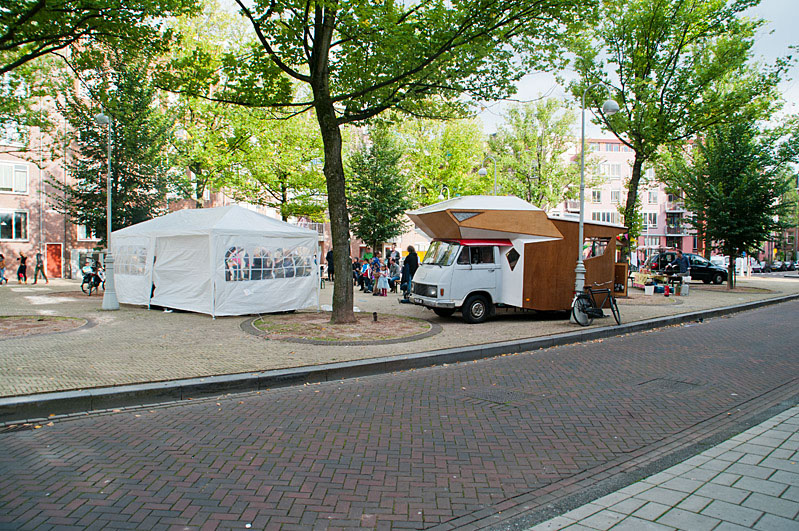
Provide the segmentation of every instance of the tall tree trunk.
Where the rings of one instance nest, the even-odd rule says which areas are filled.
[[[631,179],[628,188],[628,192],[627,199],[624,210],[624,223],[628,229],[628,236],[622,247],[622,260],[629,262],[632,246],[632,240],[638,238],[640,230],[641,224],[636,207],[638,192],[638,188],[641,177],[641,172],[643,163],[643,159],[639,157],[638,151],[636,153],[632,169]]]
[[[336,324],[354,323],[356,320],[353,309],[353,286],[349,272],[351,268],[350,255],[350,232],[345,187],[345,181],[342,158],[342,138],[332,102],[324,86],[320,88],[319,93],[315,94],[316,103],[315,108],[322,135],[324,154],[324,173],[326,178],[335,272],[331,323]]]

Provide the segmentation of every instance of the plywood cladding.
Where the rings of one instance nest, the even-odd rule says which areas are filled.
[[[468,229],[497,232],[497,239],[512,234],[526,234],[544,237],[561,238],[560,233],[544,211],[485,210],[477,212],[473,210],[448,210],[418,214],[408,213],[411,220],[422,230],[430,236],[440,239],[455,239],[472,237]],[[457,219],[459,214],[476,214],[461,220]]]
[[[562,240],[525,244],[523,301],[524,307],[541,311],[570,309],[576,277],[575,270],[578,257],[578,223],[571,221],[551,219],[555,226],[563,236]],[[583,260],[586,270],[585,286],[612,288],[616,249],[616,236],[626,229],[622,228],[584,223],[584,237],[610,238],[609,243],[603,255]]]

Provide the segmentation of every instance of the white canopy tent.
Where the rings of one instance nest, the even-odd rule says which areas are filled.
[[[317,233],[233,205],[209,209],[183,210],[112,232],[111,246],[115,259],[115,286],[119,303],[154,305],[209,314],[213,316],[240,315],[293,310],[318,305],[319,268],[316,264]]]

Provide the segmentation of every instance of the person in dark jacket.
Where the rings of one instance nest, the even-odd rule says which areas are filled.
[[[404,300],[400,302],[409,302],[409,296],[411,292],[411,285],[413,277],[419,266],[418,256],[413,246],[407,246],[408,253],[403,264],[401,279],[401,287],[403,291]]]
[[[334,256],[332,248],[326,253],[327,275],[327,280],[333,283],[334,279]]]
[[[418,256],[413,246],[409,245],[407,249],[408,253],[405,259],[405,263],[409,264],[409,273],[412,280],[415,273],[419,266],[419,261]]]

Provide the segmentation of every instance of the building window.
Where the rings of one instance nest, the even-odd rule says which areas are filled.
[[[605,163],[600,165],[600,174],[603,176],[609,177],[612,179],[619,179],[621,176],[621,164],[609,164]]]
[[[8,192],[22,194],[28,193],[28,165],[22,164],[0,163],[0,192]]]
[[[27,240],[28,211],[6,211],[0,213],[0,240]]]
[[[592,190],[592,202],[595,203],[600,203],[601,201],[601,190]]]
[[[589,152],[594,152],[599,151],[599,143],[597,143],[593,142],[589,144]]]
[[[657,218],[658,214],[655,212],[643,212],[643,222],[644,226],[651,227],[657,227]]]
[[[655,191],[649,191],[648,194],[648,203],[651,204],[657,204],[658,200],[658,191],[654,190]]]
[[[92,230],[84,225],[77,225],[77,239],[81,241],[94,241],[99,240]]]
[[[621,191],[619,190],[612,190],[611,193],[611,203],[615,204],[619,204],[620,202]]]
[[[620,215],[618,212],[604,211],[598,212],[592,212],[592,220],[595,221],[609,223],[618,223],[620,219]]]
[[[646,236],[644,239],[644,247],[649,248],[658,248],[660,245],[660,237],[654,236]]]

